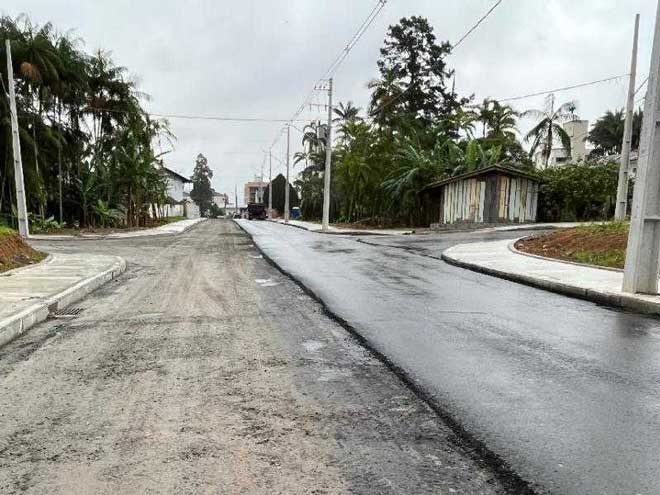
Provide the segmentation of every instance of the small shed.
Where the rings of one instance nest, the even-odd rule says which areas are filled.
[[[440,224],[469,223],[520,223],[536,221],[539,184],[539,180],[534,174],[508,166],[495,165],[459,175],[428,185],[423,191],[428,197],[438,213],[437,220]]]

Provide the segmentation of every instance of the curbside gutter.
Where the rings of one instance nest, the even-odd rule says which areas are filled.
[[[31,327],[47,319],[50,313],[66,307],[71,304],[80,300],[96,289],[117,277],[126,270],[127,265],[124,259],[117,257],[115,263],[109,268],[97,274],[82,280],[74,285],[57,294],[46,299],[0,321],[0,348],[25,332]]]
[[[596,290],[524,274],[511,272],[459,259],[451,254],[453,247],[445,250],[441,255],[442,260],[452,265],[473,271],[536,288],[596,303],[602,305],[648,314],[660,315],[660,301],[656,302],[639,296]],[[558,262],[566,264],[598,269],[598,267],[552,259],[526,253],[522,253],[513,247],[521,238],[513,241],[509,244],[509,248],[514,255],[527,256],[552,263]],[[620,270],[607,270],[611,272]]]

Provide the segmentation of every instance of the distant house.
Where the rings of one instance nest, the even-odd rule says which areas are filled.
[[[263,202],[263,197],[264,191],[268,186],[269,182],[260,181],[254,181],[246,183],[244,187],[244,201],[245,205],[252,203],[259,203]]]
[[[225,208],[229,203],[229,199],[227,194],[221,193],[216,192],[218,191],[213,190],[213,203],[220,208]]]
[[[159,206],[161,216],[167,217],[180,216],[186,216],[184,192],[185,184],[193,182],[188,178],[164,166],[161,169],[165,176],[167,181],[167,204]]]
[[[429,185],[422,191],[427,203],[431,205],[432,216],[438,224],[472,223],[488,223],[486,224],[536,222],[539,182],[535,175],[510,167],[495,165],[446,179]]]
[[[189,192],[184,191],[183,195],[184,197],[184,208],[185,214],[183,215],[187,218],[200,218],[201,215],[199,207],[192,199]]]

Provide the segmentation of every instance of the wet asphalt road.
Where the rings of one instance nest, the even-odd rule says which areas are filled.
[[[128,259],[127,272],[77,304],[83,310],[76,318],[45,321],[0,350],[0,493],[5,494],[316,494],[493,494],[518,493],[517,485],[499,475],[392,372],[354,340],[349,333],[325,315],[320,305],[262,258],[248,236],[229,221],[207,221],[179,236],[121,240],[36,243],[44,251],[113,253]]]
[[[330,311],[342,318],[431,397],[431,401],[502,459],[540,493],[573,494],[660,494],[660,319],[627,313],[453,267],[437,259],[443,249],[457,243],[522,236],[526,233],[454,234],[401,237],[356,237],[315,234],[273,223],[241,221],[263,252],[322,299]]]

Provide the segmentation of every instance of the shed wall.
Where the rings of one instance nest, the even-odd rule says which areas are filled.
[[[444,185],[440,222],[450,224],[462,222],[473,223],[519,223],[535,221],[536,217],[538,194],[538,182],[522,177],[515,177],[498,174],[498,175],[470,178]]]

